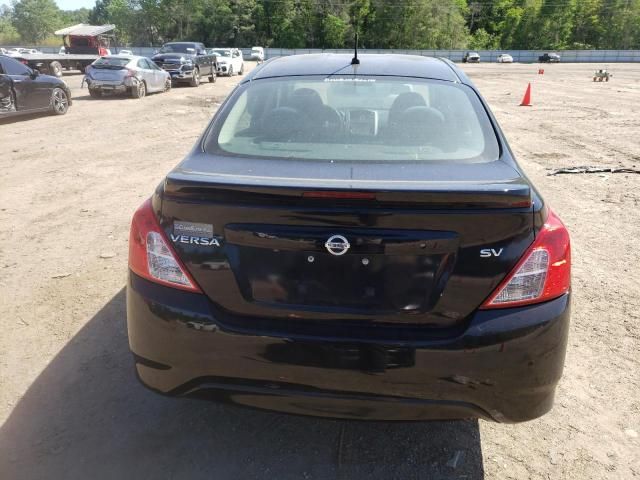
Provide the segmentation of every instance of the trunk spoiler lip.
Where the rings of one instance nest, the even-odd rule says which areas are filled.
[[[309,186],[255,183],[232,183],[204,181],[177,175],[166,177],[163,187],[163,197],[167,199],[186,200],[208,200],[218,203],[257,203],[292,204],[337,207],[345,204],[369,208],[399,205],[431,205],[435,207],[455,206],[459,208],[522,208],[531,209],[533,205],[530,186],[526,182],[510,183],[484,183],[480,184],[441,182],[430,184],[416,182],[412,185],[395,185],[391,189],[387,183],[385,188],[373,188],[372,184],[354,185],[352,181],[346,185],[313,184]],[[338,199],[305,197],[305,192],[323,192],[375,192],[375,199],[365,198]],[[424,188],[417,188],[420,184]]]

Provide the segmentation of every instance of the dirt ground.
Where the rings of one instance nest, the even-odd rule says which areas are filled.
[[[611,83],[592,83],[593,64],[545,66],[545,75],[536,75],[538,65],[477,65],[464,66],[495,112],[521,164],[571,231],[573,244],[573,316],[566,367],[552,413],[526,424],[503,425],[484,422],[360,423],[295,417],[191,400],[165,398],[145,390],[135,379],[126,339],[124,299],[129,221],[134,210],[188,150],[239,77],[135,100],[122,98],[94,100],[80,86],[80,75],[66,75],[75,103],[65,117],[40,116],[0,122],[0,479],[215,478],[290,478],[621,479],[640,478],[640,257],[637,246],[640,229],[640,174],[547,175],[549,168],[583,165],[640,167],[640,65],[609,65],[615,75]],[[533,107],[518,107],[528,81],[533,83]]]

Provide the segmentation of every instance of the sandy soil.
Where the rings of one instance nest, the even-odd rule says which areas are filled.
[[[547,65],[545,75],[536,75],[537,65],[478,65],[464,66],[495,112],[518,158],[539,189],[571,230],[574,250],[574,297],[571,335],[564,377],[552,412],[539,420],[513,426],[478,422],[439,422],[419,424],[359,423],[292,417],[191,400],[163,398],[144,389],[135,380],[126,341],[124,295],[129,220],[134,210],[188,150],[239,77],[149,96],[141,101],[122,98],[94,100],[80,87],[80,75],[66,76],[76,100],[66,117],[39,116],[0,123],[0,456],[0,479],[62,478],[403,478],[624,479],[640,477],[640,255],[636,246],[640,229],[640,174],[546,175],[549,168],[589,164],[640,168],[640,65],[610,65],[615,76],[609,84],[592,83],[592,65]],[[533,108],[518,107],[527,82],[533,82]]]

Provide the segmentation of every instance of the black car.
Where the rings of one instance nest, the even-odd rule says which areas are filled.
[[[12,58],[4,55],[0,55],[0,118],[16,115],[43,112],[51,112],[57,115],[64,115],[72,103],[70,91],[65,82],[57,77],[39,74],[38,70],[34,70]]]
[[[217,63],[215,55],[208,54],[204,44],[196,42],[171,42],[163,45],[157,54],[152,57],[157,66],[169,72],[173,83],[189,83],[190,86],[195,87],[199,86],[202,77],[208,77],[210,82],[215,83],[217,76]]]
[[[560,55],[556,53],[544,53],[543,55],[539,56],[538,61],[541,63],[559,63],[560,61]]]
[[[530,420],[549,411],[563,369],[570,312],[570,248],[568,232],[519,167],[493,115],[466,75],[449,60],[401,55],[362,55],[358,66],[345,54],[323,54],[274,58],[253,70],[223,104],[189,155],[164,180],[133,217],[130,240],[127,310],[129,339],[139,378],[149,387],[164,394],[228,400],[243,405],[309,415],[364,419],[422,420],[478,417],[503,423]]]

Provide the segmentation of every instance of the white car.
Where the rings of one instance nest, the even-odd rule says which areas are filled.
[[[242,75],[244,72],[244,64],[242,52],[236,48],[214,48],[209,51],[210,54],[216,55],[217,59],[217,69],[218,75],[223,75],[232,76],[235,74]]]
[[[513,58],[511,55],[507,54],[500,54],[497,58],[497,63],[513,63]]]
[[[256,46],[251,49],[250,59],[259,62],[257,63],[263,62],[265,58],[264,51],[263,47]]]
[[[123,55],[133,55],[133,54],[132,50],[126,49],[120,49],[118,52],[118,54]]]

